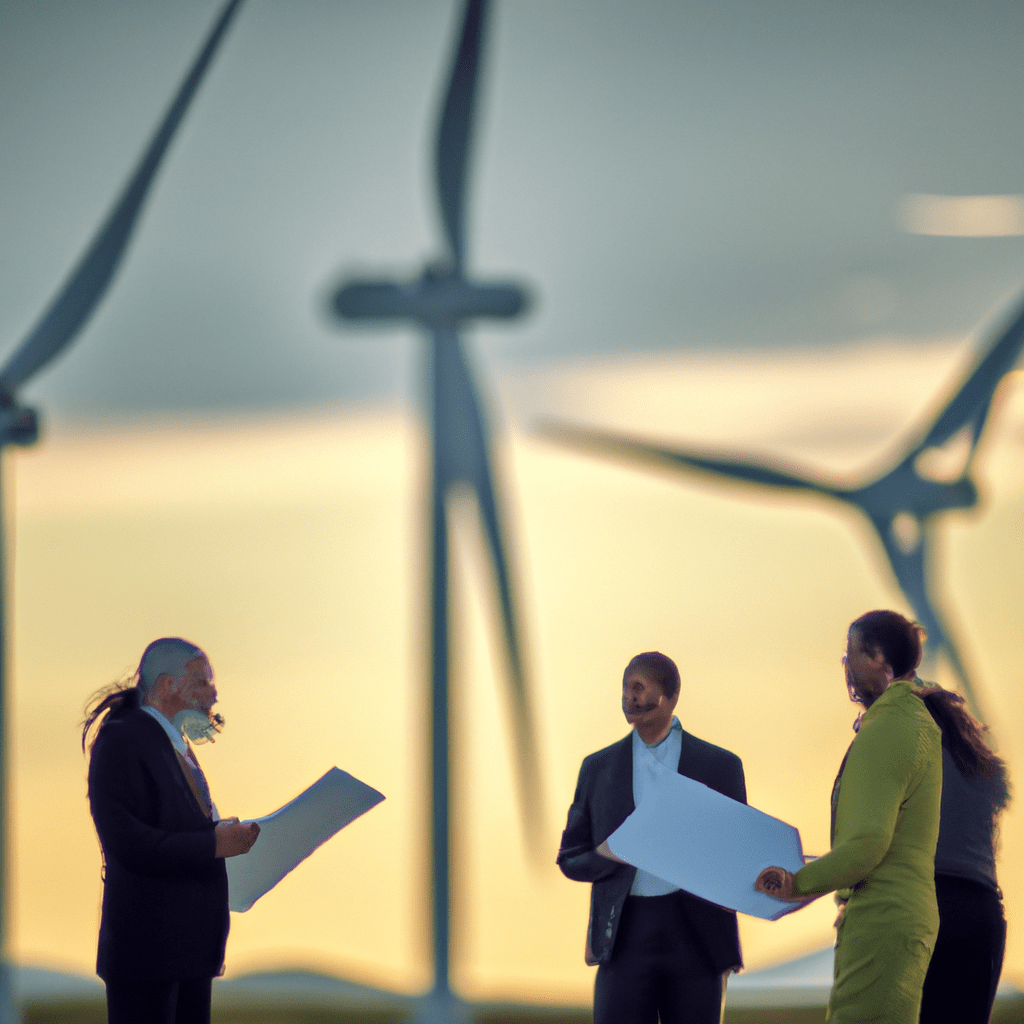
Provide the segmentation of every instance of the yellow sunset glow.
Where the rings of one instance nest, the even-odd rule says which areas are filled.
[[[957,237],[985,237],[1024,235],[1024,197],[1017,195],[969,195],[959,196],[912,194],[902,197],[898,212],[898,219],[904,230],[914,234]]]
[[[77,725],[86,696],[132,668],[145,644],[158,635],[185,635],[211,654],[227,726],[217,743],[199,750],[221,813],[255,817],[279,806],[335,764],[384,792],[387,800],[329,843],[246,914],[233,916],[227,973],[297,963],[412,992],[430,983],[426,914],[425,440],[415,410],[58,431],[35,449],[7,458],[12,558],[13,954],[18,961],[92,972],[100,895],[99,855],[87,808]],[[848,352],[668,358],[500,380],[498,399],[513,426],[498,440],[502,479],[515,490],[508,509],[526,626],[547,803],[537,865],[524,844],[486,565],[468,501],[453,507],[457,635],[454,690],[456,984],[466,996],[585,1002],[594,976],[582,961],[588,887],[564,880],[553,861],[582,756],[624,735],[618,692],[622,667],[637,650],[661,649],[678,660],[684,681],[678,713],[685,728],[743,757],[750,803],[800,828],[806,853],[827,848],[829,792],[854,719],[838,664],[848,621],[873,606],[907,607],[881,564],[868,529],[853,513],[830,505],[585,457],[530,433],[532,418],[546,411],[660,440],[757,452],[840,477],[883,466],[906,431],[934,411],[971,349],[963,342],[910,346],[886,339]],[[1024,383],[1017,374],[1005,383],[976,462],[982,509],[948,519],[941,536],[942,589],[1012,771],[1024,761],[1024,727],[1019,708],[1019,615],[1024,602]],[[740,919],[747,965],[756,968],[830,944],[833,907],[826,899],[777,923]],[[1000,869],[1010,919],[1024,909],[1024,814],[1015,807],[1004,817]],[[1024,941],[1011,932],[1006,975],[1024,975]]]

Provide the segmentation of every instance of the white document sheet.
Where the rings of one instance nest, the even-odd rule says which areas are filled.
[[[256,819],[261,830],[256,842],[248,853],[226,859],[229,888],[229,906],[232,911],[246,911],[318,847],[358,817],[385,799],[381,793],[345,772],[334,767],[297,797],[270,815]]]
[[[712,903],[756,917],[774,920],[805,904],[784,903],[756,891],[753,883],[762,869],[776,864],[795,873],[803,864],[801,841],[797,829],[764,813],[725,796],[654,761],[653,757],[647,769],[651,772],[638,807],[608,839],[608,847],[619,858]]]

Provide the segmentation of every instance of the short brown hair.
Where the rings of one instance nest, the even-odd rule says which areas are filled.
[[[680,677],[678,669],[673,660],[660,652],[653,651],[640,653],[631,659],[623,673],[623,683],[631,671],[638,669],[646,674],[661,687],[664,695],[670,699],[676,697],[680,690]]]

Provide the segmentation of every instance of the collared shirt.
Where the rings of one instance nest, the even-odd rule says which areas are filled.
[[[673,716],[668,735],[658,744],[649,747],[634,729],[632,752],[633,775],[632,779],[634,804],[639,805],[650,773],[649,764],[653,760],[673,770],[677,770],[681,753],[682,741],[682,727],[677,717]],[[679,887],[638,868],[629,894],[636,896],[658,896],[677,891]]]
[[[164,714],[151,705],[142,703],[141,709],[152,716],[161,726],[170,740],[176,752],[188,762],[194,765],[202,778],[201,787],[209,791],[200,766],[188,746],[181,731],[177,729],[167,718]],[[213,821],[219,820],[219,814],[216,807],[211,798],[210,803]]]
[[[169,738],[176,751],[184,757],[188,749],[181,731],[176,729],[163,713],[151,705],[143,703],[141,709],[152,716],[161,726]]]

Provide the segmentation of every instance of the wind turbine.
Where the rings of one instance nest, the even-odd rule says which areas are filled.
[[[143,205],[167,149],[190,104],[241,1],[228,0],[128,182],[77,265],[39,321],[0,369],[0,451],[10,445],[28,446],[38,440],[38,419],[35,410],[19,403],[18,390],[71,344],[102,300],[120,264]],[[7,869],[6,858],[8,823],[7,807],[6,662],[3,597],[4,580],[2,524],[0,520],[0,1024],[8,1024],[20,1017],[13,997],[7,951]]]
[[[487,9],[486,0],[468,0],[438,126],[434,168],[439,210],[444,232],[444,259],[427,266],[419,279],[408,283],[355,281],[340,288],[333,297],[332,312],[343,321],[396,321],[414,324],[427,335],[429,352],[429,399],[432,446],[432,477],[430,502],[431,558],[432,921],[435,986],[423,1005],[426,1020],[465,1019],[465,1011],[450,986],[450,819],[449,706],[450,652],[449,525],[445,503],[453,489],[462,484],[475,494],[499,601],[521,785],[521,801],[527,837],[535,841],[542,819],[536,750],[521,641],[502,517],[494,480],[490,432],[459,332],[471,320],[486,318],[514,319],[528,307],[527,295],[519,285],[506,282],[480,284],[466,278],[465,216],[469,155]]]
[[[1024,306],[1020,307],[931,425],[904,446],[904,455],[884,475],[854,487],[845,487],[805,471],[736,457],[669,448],[616,434],[550,421],[542,425],[542,431],[554,439],[601,454],[677,468],[693,469],[715,476],[758,486],[813,493],[844,502],[864,514],[878,536],[892,572],[928,636],[927,645],[933,655],[943,654],[959,679],[972,712],[982,720],[978,696],[930,586],[936,518],[945,511],[975,507],[979,493],[969,473],[998,383],[1014,366],[1024,345]]]

